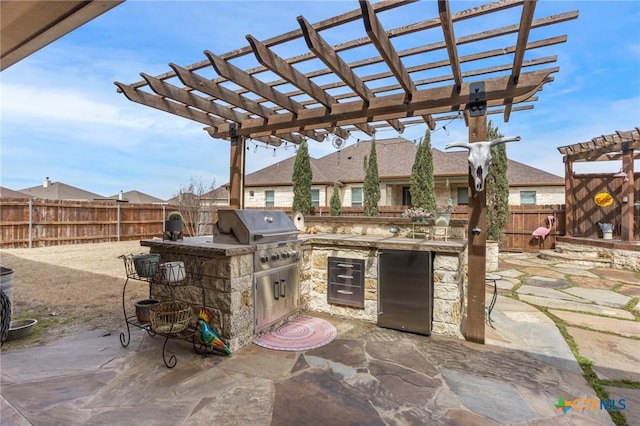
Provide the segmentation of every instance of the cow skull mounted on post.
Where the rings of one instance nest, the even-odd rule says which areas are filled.
[[[475,192],[482,192],[484,189],[485,181],[488,175],[489,169],[492,163],[491,148],[498,144],[520,140],[519,136],[515,137],[504,137],[488,141],[484,141],[472,143],[464,142],[454,142],[446,145],[445,149],[455,147],[466,148],[469,152],[468,160],[475,186]]]

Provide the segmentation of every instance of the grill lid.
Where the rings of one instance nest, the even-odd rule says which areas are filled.
[[[249,210],[219,209],[218,214],[217,230],[222,234],[233,234],[238,243],[243,244],[258,244],[282,241],[293,240],[297,239],[297,229],[294,223],[283,211],[275,210]]]

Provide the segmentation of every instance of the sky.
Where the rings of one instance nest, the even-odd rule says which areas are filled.
[[[222,54],[247,45],[247,33],[261,40],[299,28],[295,17],[302,15],[312,23],[358,8],[358,1],[129,1],[125,2],[0,73],[0,185],[15,190],[41,185],[45,177],[105,196],[135,190],[163,199],[169,199],[192,180],[216,187],[229,182],[229,142],[211,138],[201,124],[128,101],[112,82],[132,83],[140,80],[140,72],[156,75],[169,71],[168,62],[185,66],[205,59],[204,50]],[[509,123],[504,123],[501,115],[488,116],[504,136],[520,136],[522,141],[506,145],[509,158],[563,177],[565,169],[557,147],[587,141],[598,136],[640,127],[640,1],[542,1],[537,5],[535,18],[579,9],[579,19],[532,31],[530,39],[544,38],[546,33],[569,36],[567,43],[553,46],[544,54],[557,54],[559,70],[553,82],[545,85],[533,110],[512,113]],[[250,140],[245,163],[249,173],[295,155],[293,147],[271,150]],[[468,139],[467,130],[462,119],[439,123],[431,138],[432,147],[443,150],[447,143]],[[437,16],[437,2],[423,0],[420,5],[425,17],[405,16],[407,24]],[[575,171],[619,171],[620,162],[579,165]],[[335,151],[330,143],[310,141],[310,156],[317,158]],[[425,132],[425,125],[408,127],[401,136],[417,142]],[[348,28],[339,34],[326,32],[329,43],[335,44],[355,38]],[[487,2],[452,0],[452,11],[470,8]],[[481,30],[455,24],[456,36]],[[387,30],[404,24],[390,19],[381,21]],[[394,131],[377,133],[378,140],[400,136]],[[354,133],[345,144],[350,145],[368,137]],[[485,18],[487,29],[504,25]]]

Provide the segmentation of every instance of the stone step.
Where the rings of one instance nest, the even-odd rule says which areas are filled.
[[[540,250],[538,253],[538,257],[546,260],[561,261],[577,265],[600,267],[612,267],[612,263],[611,259],[592,256],[592,253],[570,252],[565,251],[561,252],[553,250]]]

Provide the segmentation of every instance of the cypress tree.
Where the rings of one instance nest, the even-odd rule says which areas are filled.
[[[292,179],[294,197],[292,207],[292,212],[294,213],[299,211],[304,215],[309,215],[311,210],[311,195],[312,173],[306,139],[300,145],[297,152],[294,167]]]
[[[331,216],[341,216],[341,203],[339,191],[337,184],[334,184],[333,191],[332,195],[330,199],[330,208]]]
[[[435,186],[432,149],[431,148],[430,129],[427,127],[424,138],[418,146],[415,157],[410,178],[410,190],[412,207],[417,208],[422,208],[430,212],[435,212],[436,208]]]
[[[380,189],[380,184],[377,160],[375,137],[371,142],[371,149],[365,169],[365,178],[363,187],[364,197],[363,203],[365,216],[378,216],[378,204],[381,196]]]
[[[507,163],[506,144],[500,144],[492,147],[492,165],[490,169],[485,183],[487,207],[487,238],[500,241],[502,234],[502,229],[507,225],[509,218],[509,184],[507,178]],[[487,140],[491,140],[503,137],[499,132],[498,128],[493,126],[490,120],[487,129]]]

